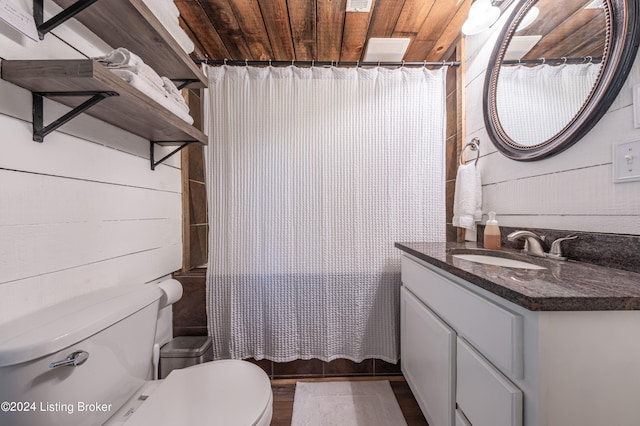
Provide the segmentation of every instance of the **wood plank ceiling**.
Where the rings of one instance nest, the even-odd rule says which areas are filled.
[[[405,61],[439,61],[449,59],[473,0],[374,0],[370,12],[346,12],[346,0],[174,0],[181,13],[182,25],[197,45],[193,55],[195,59],[269,60],[292,61],[363,61],[367,39],[375,37],[409,37],[411,42],[404,58]]]
[[[604,9],[600,8],[589,8],[588,6],[594,0],[538,0],[536,4],[540,11],[540,15],[531,26],[517,33],[518,36],[542,35],[542,38],[531,51],[526,54],[522,59],[555,58],[561,58],[602,57],[605,46],[606,37],[606,19]]]

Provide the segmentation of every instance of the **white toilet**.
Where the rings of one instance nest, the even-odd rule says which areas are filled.
[[[149,284],[115,287],[79,297],[0,326],[0,401],[6,401],[0,412],[0,424],[20,426],[59,425],[179,425],[268,426],[272,416],[272,393],[268,377],[264,371],[252,363],[236,360],[215,361],[173,371],[163,381],[152,381],[152,356],[159,300],[163,293],[157,286]],[[61,361],[71,365],[55,365]]]

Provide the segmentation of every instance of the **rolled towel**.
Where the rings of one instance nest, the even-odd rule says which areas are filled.
[[[111,70],[115,69],[126,70],[141,75],[159,88],[164,88],[164,83],[158,74],[138,56],[125,48],[117,48],[105,56],[93,58]]]
[[[126,69],[136,73],[139,71],[139,67],[144,63],[137,55],[124,48],[117,48],[106,55],[94,58],[95,59],[104,65],[109,68],[115,68]]]
[[[476,223],[482,219],[482,214],[481,210],[482,202],[481,176],[479,170],[474,163],[464,164],[459,166],[457,174],[454,197],[452,225],[472,230],[476,230]]]

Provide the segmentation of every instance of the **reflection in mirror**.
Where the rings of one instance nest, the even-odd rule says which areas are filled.
[[[518,145],[525,147],[535,146],[552,138],[563,130],[576,116],[587,100],[599,76],[606,38],[606,12],[610,13],[606,2],[589,0],[539,0],[524,14],[508,46],[499,74],[496,92],[497,114],[505,134]]]
[[[500,152],[513,159],[527,161],[543,158],[561,152],[585,135],[606,112],[620,90],[634,62],[640,34],[638,26],[638,5],[632,0],[517,0],[493,52],[485,83],[485,122],[489,135]]]

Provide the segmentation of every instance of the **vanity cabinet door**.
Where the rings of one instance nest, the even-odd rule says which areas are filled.
[[[456,400],[459,408],[472,426],[521,426],[523,422],[523,399],[522,392],[464,340],[457,337],[457,380]]]
[[[456,336],[454,331],[423,304],[409,291],[403,287],[401,293],[401,364],[404,375],[430,426],[453,426],[454,422],[455,398],[455,364]]]

